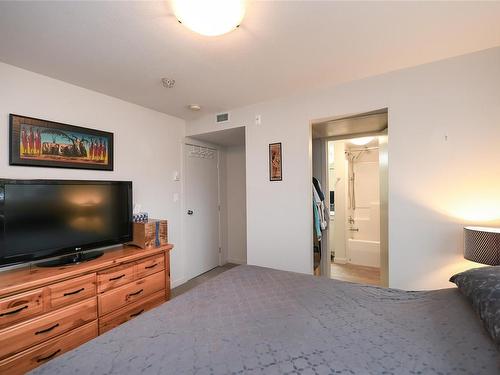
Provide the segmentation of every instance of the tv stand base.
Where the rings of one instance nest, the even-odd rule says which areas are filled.
[[[41,262],[36,264],[37,267],[57,267],[61,266],[74,264],[78,264],[98,258],[103,255],[104,251],[91,251],[89,252],[80,252],[47,261]]]

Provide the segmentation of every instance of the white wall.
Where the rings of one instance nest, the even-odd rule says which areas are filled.
[[[173,182],[173,171],[181,171],[181,143],[184,136],[185,121],[107,96],[5,64],[0,64],[0,178],[24,178],[133,180],[134,202],[142,204],[143,210],[149,212],[151,217],[165,218],[169,220],[169,241],[176,246],[171,255],[171,274],[174,285],[184,277],[184,262],[182,250],[180,212],[180,201],[173,202],[173,193],[181,193],[181,182]],[[114,132],[114,172],[12,166],[8,166],[8,113],[23,115]]]
[[[224,151],[226,171],[225,176],[226,185],[225,190],[227,221],[226,225],[227,245],[227,261],[233,263],[242,264],[246,264],[247,258],[246,217],[246,185],[245,152],[245,145],[239,146],[226,147]]]
[[[449,287],[448,277],[454,272],[468,268],[472,264],[462,259],[462,227],[464,223],[500,224],[500,150],[498,144],[500,136],[500,47],[349,83],[330,88],[232,110],[230,126],[246,125],[247,175],[247,241],[248,263],[311,274],[312,217],[310,201],[311,159],[310,120],[359,113],[387,107],[389,111],[389,286],[407,289],[419,289]],[[268,143],[283,142],[283,182],[268,182]],[[187,133],[196,134],[216,130],[212,115],[188,123]],[[261,114],[262,125],[254,125],[255,114]]]

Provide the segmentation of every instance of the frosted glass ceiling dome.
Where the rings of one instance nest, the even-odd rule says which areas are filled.
[[[227,33],[238,27],[242,20],[245,14],[246,0],[173,0],[173,11],[178,20],[185,26],[195,32],[207,36],[215,36]]]

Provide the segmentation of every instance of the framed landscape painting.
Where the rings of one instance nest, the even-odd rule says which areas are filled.
[[[273,143],[269,145],[269,165],[270,181],[282,181],[282,143]]]
[[[34,118],[10,114],[9,128],[9,165],[88,169],[113,171],[113,133]]]

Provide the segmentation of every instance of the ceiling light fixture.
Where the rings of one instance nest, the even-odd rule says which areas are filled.
[[[363,137],[359,138],[351,139],[350,142],[355,145],[362,146],[367,144],[371,142],[374,138],[375,137]]]
[[[173,0],[173,11],[179,22],[193,31],[206,36],[215,36],[224,34],[233,30],[239,26],[245,14],[245,0]]]
[[[191,104],[187,107],[191,110],[194,111],[199,111],[201,110],[201,106],[196,104]]]

